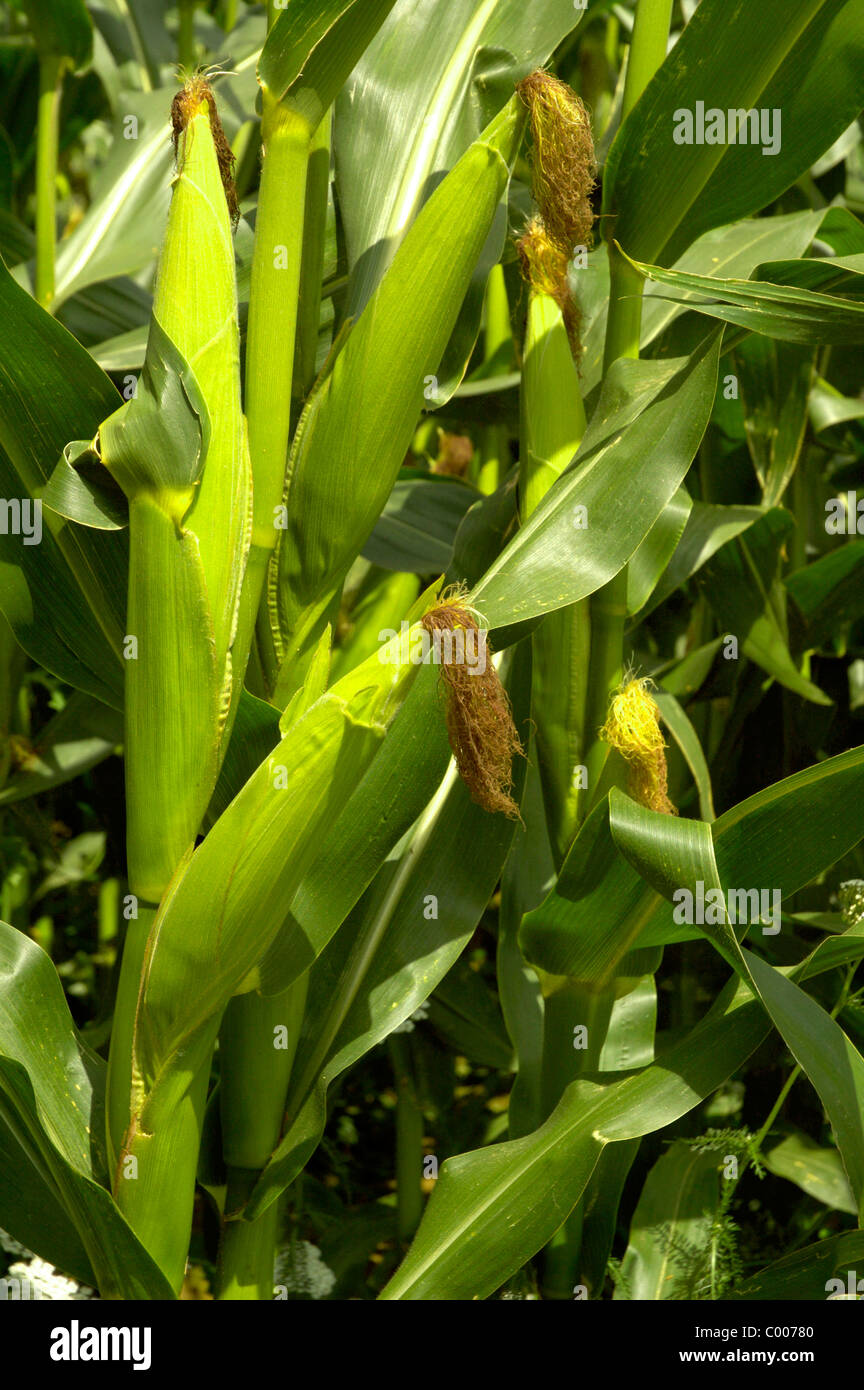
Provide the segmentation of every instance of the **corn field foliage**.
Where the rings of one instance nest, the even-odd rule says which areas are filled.
[[[41,1279],[53,1298],[807,1300],[857,1296],[864,1283],[864,913],[864,13],[858,0],[204,0],[11,0],[0,8],[0,1204],[6,1287]]]

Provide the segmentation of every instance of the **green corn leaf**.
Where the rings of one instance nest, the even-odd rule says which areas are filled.
[[[607,161],[604,180],[604,212],[616,214],[614,234],[628,254],[643,260],[675,260],[697,236],[712,227],[747,216],[770,203],[809,168],[857,116],[864,101],[861,24],[856,0],[769,0],[755,7],[746,0],[704,0],[617,135]],[[676,124],[676,111],[696,113],[698,101],[703,109],[780,111],[779,147],[764,155],[761,143],[675,143],[675,129],[687,134],[682,120]]]
[[[422,1223],[408,1255],[381,1295],[383,1299],[450,1300],[488,1296],[548,1241],[579,1200],[606,1147],[661,1129],[692,1109],[740,1066],[768,1033],[769,1024],[762,1009],[743,982],[729,983],[704,1020],[649,1068],[605,1087],[581,1080],[570,1085],[550,1118],[530,1135],[446,1160]],[[798,969],[800,979],[832,967],[833,959],[819,948]],[[864,938],[857,936],[853,947],[860,957]]]
[[[105,1186],[102,1108],[104,1101],[104,1063],[84,1047],[74,1029],[60,982],[49,957],[26,936],[0,921],[0,1149],[4,1157],[4,1181],[0,1195],[0,1224],[29,1248],[85,1282],[96,1283],[102,1298],[172,1298],[171,1290],[114,1205]]]
[[[361,59],[337,104],[335,146],[340,205],[344,218],[351,278],[348,312],[354,316],[363,309],[438,179],[454,166],[512,92],[518,81],[547,59],[565,36],[583,19],[581,11],[553,0],[538,0],[528,7],[517,0],[450,0],[443,6],[435,0],[400,0]],[[478,304],[472,339],[480,320]]]
[[[566,975],[603,986],[613,978],[628,950],[699,937],[698,928],[674,923],[671,906],[617,853],[616,831],[618,808],[625,808],[625,799],[605,799],[594,808],[576,839],[555,886],[540,905],[524,917],[520,938],[527,959],[553,975]],[[720,875],[724,883],[780,890],[784,898],[805,885],[856,845],[864,834],[861,791],[864,774],[864,748],[818,764],[765,790],[721,815],[710,827]]]
[[[741,652],[794,693],[816,704],[831,704],[830,698],[800,672],[789,651],[786,617],[786,593],[779,576],[780,549],[792,523],[791,515],[775,507],[752,526],[745,535],[739,534],[716,553],[702,570],[708,581],[707,593],[723,631],[737,636]]]
[[[761,218],[746,219],[709,230],[695,240],[674,263],[672,269],[709,277],[747,279],[762,263],[786,257],[803,256],[815,237],[828,235],[825,228],[835,209],[826,213],[810,210]],[[579,297],[583,315],[581,333],[584,349],[581,367],[583,390],[587,393],[594,389],[602,376],[609,292],[608,250],[602,246],[589,253],[587,268],[579,274]],[[682,291],[679,302],[650,292],[650,285],[643,296],[641,346],[643,353],[650,344],[661,345],[670,335],[669,330],[687,310],[687,292]]]
[[[748,445],[761,487],[764,507],[779,505],[799,463],[808,415],[808,401],[815,368],[815,353],[812,347],[776,342],[752,334],[735,349],[734,362],[743,404],[744,421]]]
[[[380,648],[381,640],[379,634],[387,630],[395,631],[401,621],[406,618],[418,595],[418,577],[408,572],[395,572],[371,566],[358,588],[350,597],[349,627],[332,653],[330,669],[331,682],[353,669]]]
[[[43,504],[58,514],[81,525],[103,530],[120,530],[129,525],[128,501],[121,487],[111,476],[107,476],[94,447],[94,440],[71,441],[66,447],[43,492]],[[196,444],[196,453],[200,453],[200,437]]]
[[[804,1133],[795,1131],[765,1152],[763,1163],[769,1171],[794,1183],[804,1192],[834,1209],[856,1215],[857,1209],[838,1151],[818,1144]]]
[[[211,427],[207,403],[192,370],[156,318],[152,322],[144,368],[134,396],[100,427],[97,447],[104,466],[131,501],[144,494],[154,497],[179,528],[195,496],[210,443]]]
[[[393,486],[438,364],[509,174],[524,117],[515,97],[468,151],[425,206],[388,273],[351,332],[330,373],[311,400],[297,432],[289,461],[285,499],[287,528],[279,533],[278,566],[270,605],[278,605],[280,657],[290,668],[316,638],[324,621],[328,596],[334,593],[372,529]]]
[[[13,803],[42,793],[78,777],[119,749],[123,736],[122,719],[118,713],[90,696],[74,692],[61,712],[45,725],[34,744],[19,755],[19,765],[0,790],[0,805]]]
[[[806,646],[816,648],[861,615],[864,596],[861,571],[864,564],[864,541],[850,540],[838,549],[830,552],[789,576],[787,588],[806,622]]]
[[[706,1020],[689,1034],[685,1044],[669,1050],[658,1063],[637,1074],[604,1087],[578,1081],[570,1084],[550,1118],[529,1136],[448,1159],[443,1166],[423,1221],[408,1255],[382,1294],[382,1299],[451,1300],[489,1296],[520,1265],[548,1241],[582,1195],[607,1144],[663,1128],[694,1107],[744,1061],[769,1030],[759,1006],[749,1001],[742,985],[736,993],[726,989]]]
[[[122,639],[125,632],[125,598],[128,548],[125,536],[101,535],[61,522],[45,509],[41,544],[30,546],[13,534],[0,537],[0,603],[22,646],[34,659],[74,685],[120,708],[122,701]],[[112,384],[68,332],[16,284],[4,266],[0,265],[0,311],[7,328],[0,343],[0,460],[4,497],[38,500],[65,446],[72,436],[92,440],[102,420],[118,406],[120,400]]]
[[[514,822],[486,812],[473,803],[451,764],[441,786],[379,872],[367,893],[312,968],[306,1017],[288,1097],[285,1133],[251,1196],[248,1219],[258,1216],[299,1173],[320,1141],[326,1119],[328,1090],[333,1080],[407,1019],[446,976],[472,934],[493,889],[513,837]],[[513,675],[514,717],[521,728],[527,711],[530,672],[524,667]],[[520,797],[525,768],[520,758],[514,768],[514,796]]]
[[[363,548],[363,556],[374,564],[391,570],[425,575],[443,573],[450,563],[457,530],[467,511],[477,499],[477,493],[465,483],[424,478],[400,480],[396,482]]]
[[[90,286],[119,275],[133,274],[154,262],[163,233],[170,202],[171,150],[168,117],[174,90],[161,87],[155,91],[124,94],[122,109],[115,121],[110,155],[94,186],[92,200],[81,222],[57,247],[55,308]]]
[[[448,974],[428,1001],[428,1016],[432,1024],[454,1049],[479,1064],[501,1070],[509,1070],[512,1063],[512,1048],[506,1032],[497,999],[475,970],[460,962]]]
[[[396,0],[322,0],[293,0],[278,13],[258,62],[258,78],[263,90],[275,101],[306,116],[311,126],[316,126],[339,92],[352,69],[389,14]]]
[[[715,390],[720,338],[702,344],[690,358],[665,363],[617,360],[605,380],[601,396],[574,461],[476,585],[471,596],[491,628],[513,623],[567,605],[587,596],[617,574],[648,533],[681,484],[708,423]]]
[[[765,514],[761,508],[724,506],[696,501],[692,503],[682,535],[665,570],[654,588],[643,615],[651,612],[704,564],[718,550],[729,541],[749,528]]]
[[[639,1150],[641,1141],[638,1139],[609,1146],[602,1152],[585,1192],[580,1255],[581,1268],[580,1277],[586,1288],[589,1298],[597,1296],[605,1282],[609,1261],[618,1227],[620,1203],[624,1186]]]
[[[49,7],[36,0],[21,0],[40,57],[49,55],[58,58],[66,59],[73,68],[82,68],[90,62],[93,49],[93,24],[83,0],[54,0]]]
[[[700,928],[731,967],[748,983],[817,1091],[831,1121],[859,1211],[864,1212],[864,1059],[836,1022],[810,996],[759,957],[741,949],[726,910],[716,926],[707,920]],[[633,867],[666,898],[682,888],[695,894],[697,881],[702,883],[704,892],[718,891],[725,903],[724,885],[751,889],[748,879],[721,881],[714,853],[711,828],[700,822],[671,818],[643,809],[614,789],[609,799],[615,804],[615,842]]]
[[[423,670],[419,674],[377,755],[325,838],[295,894],[271,957],[262,964],[262,991],[269,994],[287,987],[313,964],[355,906],[402,835],[408,831],[438,787],[449,758],[437,671]],[[338,862],[344,868],[335,876],[331,867]]]
[[[694,728],[682,707],[673,695],[661,689],[654,689],[652,696],[660,711],[661,717],[682,754],[689,768],[698,792],[700,816],[702,820],[709,822],[715,819],[710,772],[701,744]]]
[[[621,1263],[621,1282],[616,1286],[615,1299],[647,1300],[692,1299],[711,1297],[711,1238],[719,1204],[722,1161],[716,1153],[700,1152],[681,1139],[665,1152],[648,1174],[632,1220],[630,1241]]]
[[[639,613],[649,602],[653,593],[665,577],[672,557],[676,552],[683,537],[694,503],[682,485],[629,561],[627,572],[627,607],[630,614]]]
[[[864,304],[861,300],[864,276],[850,271],[843,275],[829,259],[826,265],[816,261],[814,273],[823,281],[840,281],[845,294],[829,294],[806,288],[774,282],[765,276],[782,274],[780,267],[759,267],[763,277],[753,281],[737,281],[671,270],[627,258],[647,281],[667,286],[680,293],[671,297],[682,299],[685,293],[688,308],[780,341],[811,346],[822,344],[852,345],[864,342]]]
[[[751,1277],[729,1294],[730,1299],[746,1301],[820,1301],[828,1296],[831,1280],[838,1277],[842,1288],[849,1289],[848,1271],[854,1270],[851,1282],[855,1288],[859,1287],[857,1270],[864,1255],[864,1231],[848,1231],[810,1245],[769,1265],[758,1274]]]

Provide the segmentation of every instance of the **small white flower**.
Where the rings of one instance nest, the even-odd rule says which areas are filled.
[[[0,1246],[6,1252],[10,1254],[32,1257],[32,1252],[18,1242],[0,1227]]]
[[[323,1261],[319,1248],[310,1242],[304,1240],[292,1242],[279,1252],[275,1264],[274,1283],[289,1292],[303,1295],[314,1300],[319,1300],[327,1297],[336,1283],[336,1275]]]
[[[55,1301],[70,1301],[87,1300],[94,1297],[94,1290],[60,1274],[53,1265],[33,1255],[29,1260],[21,1260],[10,1266],[6,1278],[20,1281],[22,1298]]]
[[[427,1019],[429,1011],[426,1004],[421,1004],[413,1014],[393,1030],[394,1033],[407,1033],[413,1031],[416,1024]]]

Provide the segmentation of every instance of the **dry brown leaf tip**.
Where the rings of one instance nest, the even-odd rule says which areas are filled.
[[[465,476],[472,461],[474,453],[473,444],[469,436],[449,432],[438,428],[438,454],[432,465],[432,472],[443,475],[460,477]]]

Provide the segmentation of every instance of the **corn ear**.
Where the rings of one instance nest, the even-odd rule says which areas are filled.
[[[276,703],[284,704],[301,681],[319,633],[332,617],[346,572],[364,544],[396,478],[419,415],[437,388],[436,373],[507,183],[525,123],[521,104],[516,96],[498,114],[431,195],[408,232],[385,275],[310,398],[294,437],[283,499],[285,515],[268,581],[268,611],[277,661],[281,668]]]
[[[135,639],[127,655],[126,742],[129,877],[132,890],[145,901],[158,902],[176,866],[193,843],[214,786],[224,747],[233,690],[243,672],[231,669],[239,596],[249,541],[251,486],[245,427],[240,398],[239,341],[231,219],[223,185],[224,141],[207,84],[194,78],[174,102],[178,169],[158,276],[145,374],[136,397],[104,424],[98,437],[101,458],[130,499],[130,563],[128,636]],[[195,451],[190,430],[197,419],[201,446]]]

